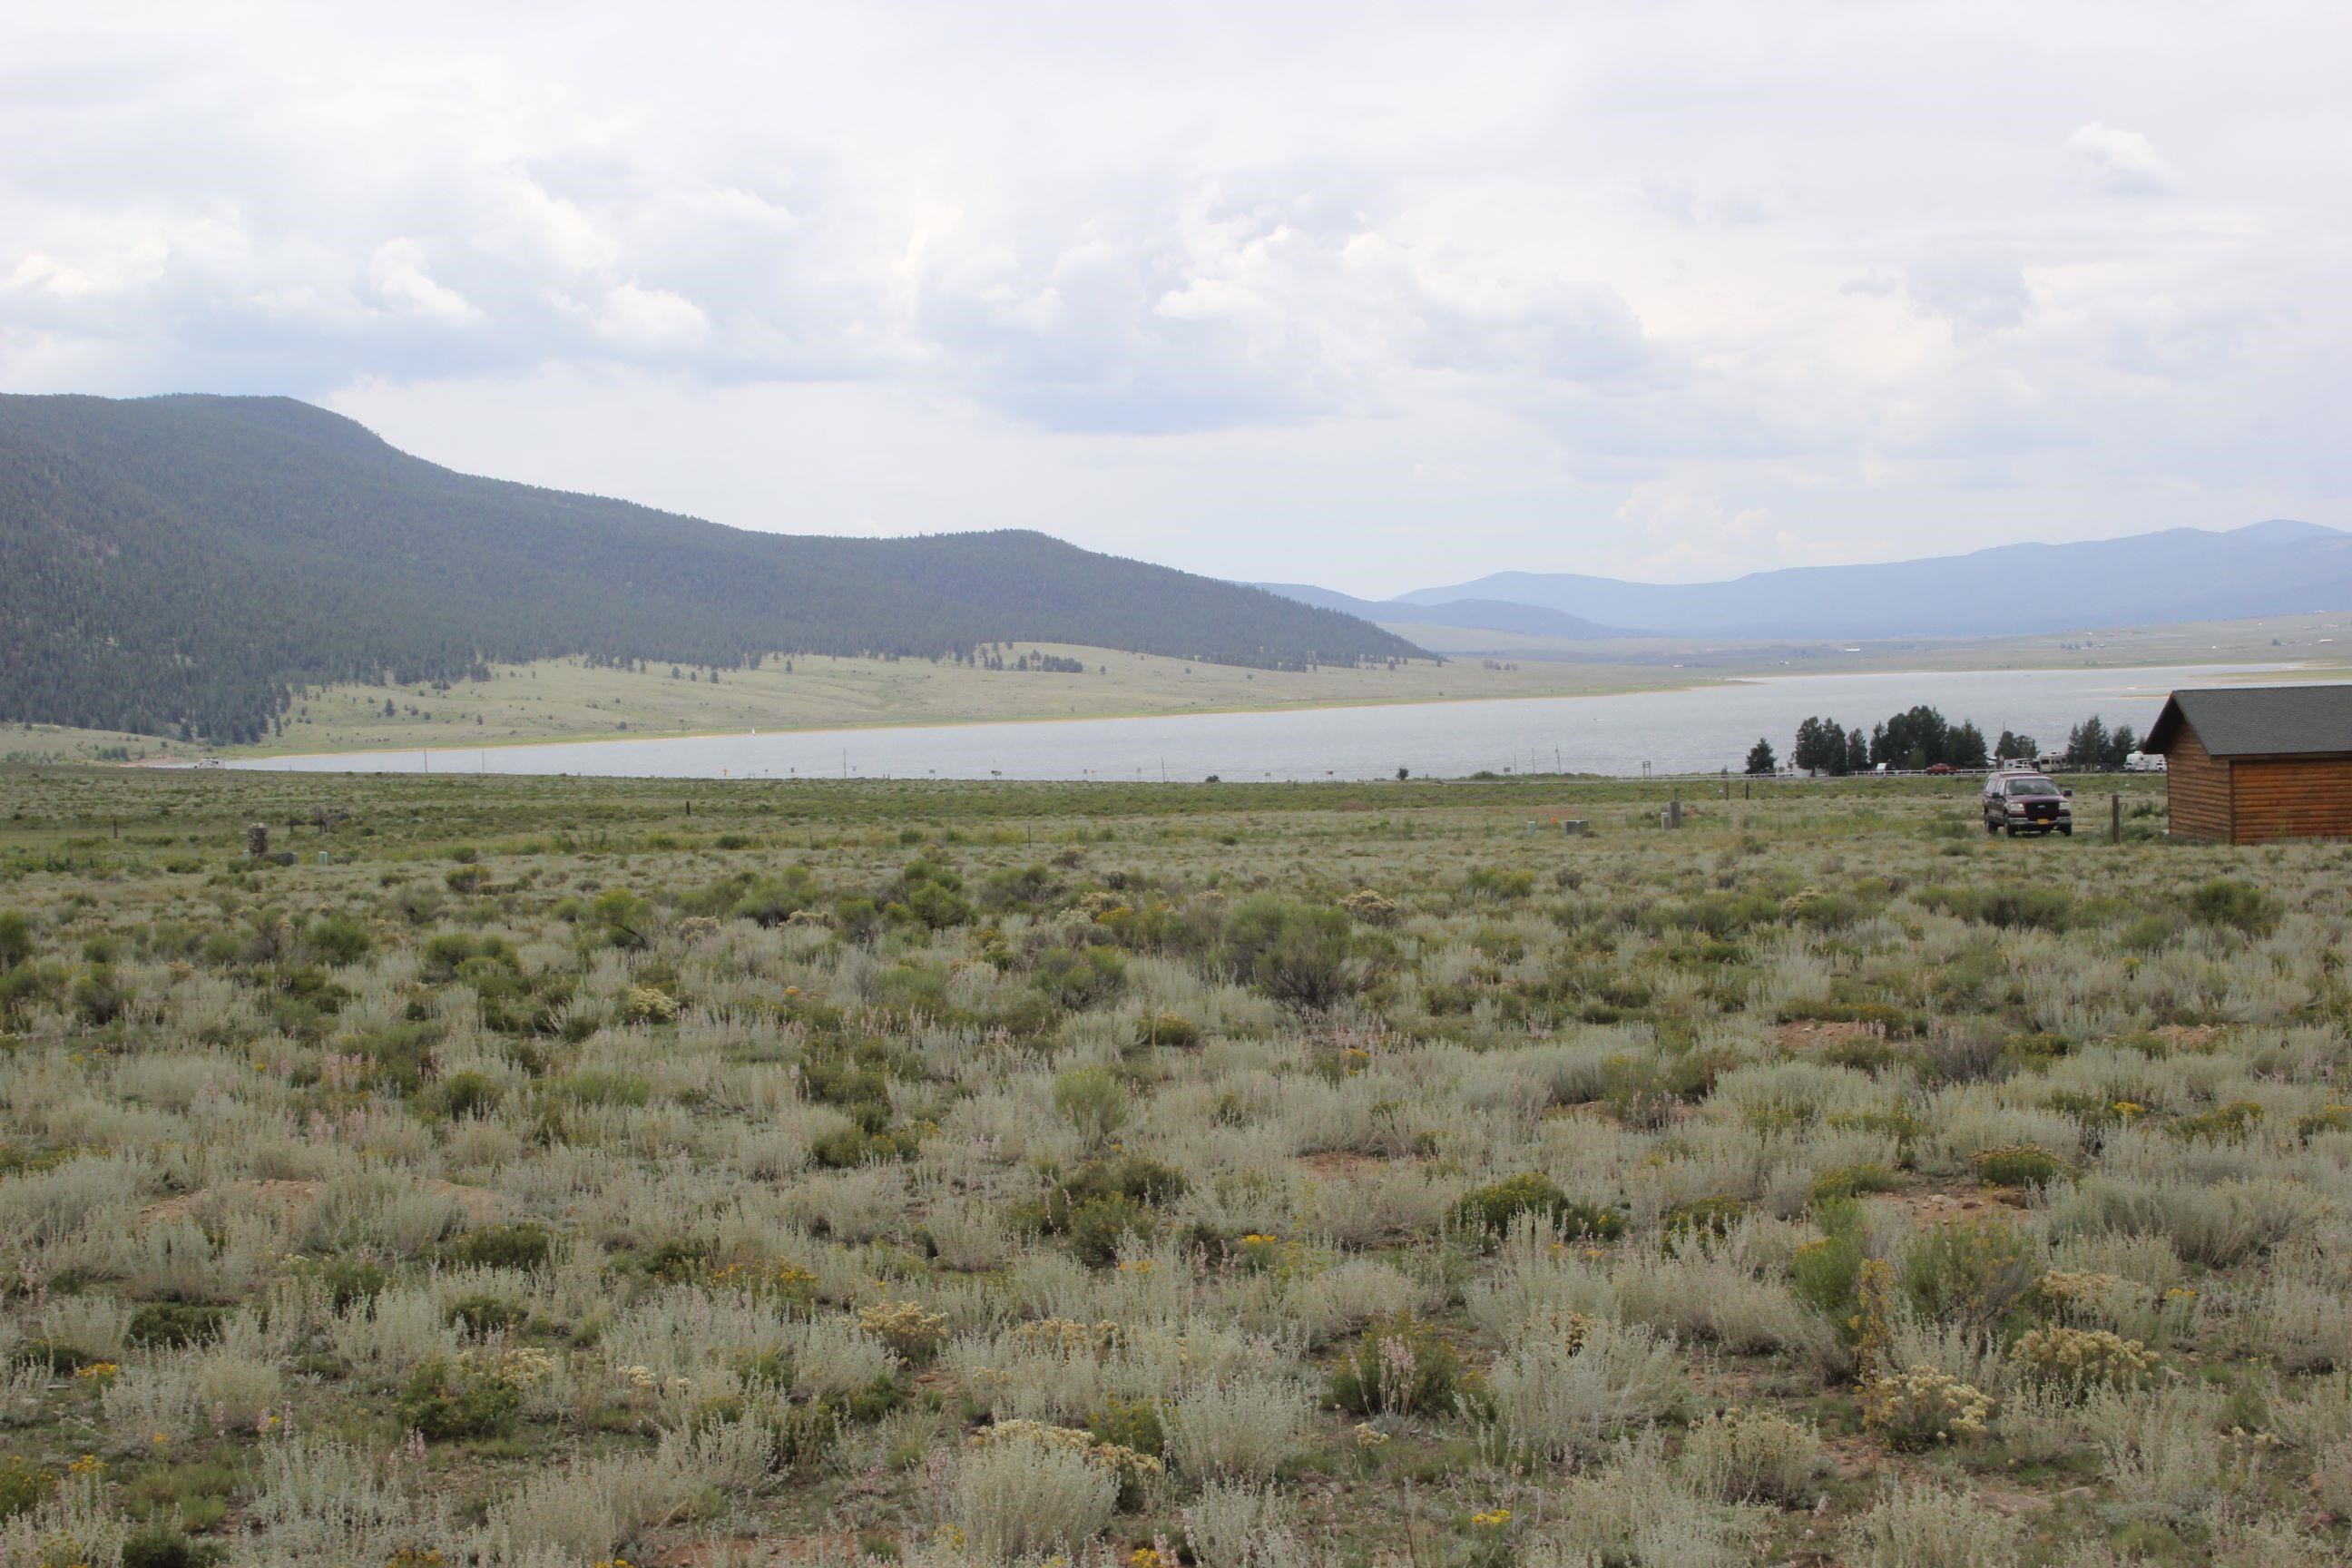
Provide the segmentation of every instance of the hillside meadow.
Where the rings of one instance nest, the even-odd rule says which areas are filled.
[[[1662,666],[1470,659],[1293,670],[1258,669],[1066,644],[1026,642],[1007,647],[1003,670],[921,658],[772,655],[756,667],[719,670],[653,662],[641,670],[566,658],[486,667],[487,679],[397,685],[342,684],[307,689],[294,696],[278,731],[253,745],[221,747],[151,736],[35,724],[0,727],[0,761],[36,763],[97,760],[166,762],[206,755],[262,756],[359,750],[456,750],[536,742],[803,729],[1096,718],[1580,694],[1691,685],[1689,672]],[[1017,668],[1024,655],[1081,664],[1084,672]]]
[[[0,790],[0,1563],[541,1568],[752,1563],[1676,1568],[1773,1563],[1893,1568],[2337,1563],[2352,1547],[2352,1117],[2345,963],[2352,846],[2223,849],[2163,839],[2161,783],[2124,782],[2126,841],[1986,838],[1968,784],[1877,780],[1691,789],[1684,829],[1658,826],[1669,785],[1538,779],[1365,785],[745,784],[16,768]],[[2104,826],[2105,780],[2084,783],[2084,824]]]

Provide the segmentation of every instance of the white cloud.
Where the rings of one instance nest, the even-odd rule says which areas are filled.
[[[1563,12],[1496,1],[1444,12],[1206,0],[1192,7],[813,7],[688,0],[656,30],[613,0],[585,0],[559,32],[525,9],[424,0],[401,16],[233,0],[194,12],[133,0],[32,0],[0,17],[0,384],[41,391],[268,390],[342,401],[435,457],[712,511],[736,522],[883,530],[1023,521],[1192,568],[1383,592],[1508,566],[1705,573],[1977,543],[2288,514],[2352,523],[2352,468],[2331,423],[2352,362],[2351,244],[2327,196],[2352,112],[2334,77],[2352,17],[2313,0],[2279,0],[2303,47],[2281,51],[2222,8],[2090,0],[2057,19],[2027,0],[1760,7],[1723,0]],[[825,462],[784,455],[747,413],[736,440],[697,433],[719,408],[776,410],[841,437]],[[504,413],[536,396],[567,410],[542,442]],[[962,468],[963,482],[907,483],[908,453]]]
[[[2133,196],[2170,195],[2176,186],[2175,175],[2145,134],[2094,121],[2076,129],[2068,139],[2067,147],[2080,175],[2093,187],[2108,195]]]
[[[690,300],[667,289],[645,288],[634,282],[624,282],[608,290],[595,317],[595,329],[601,336],[628,348],[655,351],[688,349],[704,342],[710,334],[710,321],[702,309]]]
[[[428,270],[424,247],[416,239],[404,237],[388,241],[378,247],[367,265],[367,282],[378,298],[393,310],[444,324],[461,324],[478,319],[481,313],[461,294],[435,280]]]

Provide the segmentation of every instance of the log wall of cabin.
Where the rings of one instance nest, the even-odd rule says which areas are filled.
[[[2229,842],[2232,839],[2231,763],[2209,755],[2192,728],[2184,722],[2166,754],[2169,831],[2177,836]]]
[[[2299,837],[2352,837],[2352,755],[2231,759],[2229,764],[2231,813],[2231,841],[2239,845]]]

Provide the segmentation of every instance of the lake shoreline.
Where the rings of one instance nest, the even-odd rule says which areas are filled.
[[[221,764],[249,769],[272,763],[302,764],[333,760],[497,752],[507,753],[541,747],[656,743],[821,734],[898,733],[931,730],[1087,724],[1118,721],[1565,701],[1682,693],[1696,690],[1814,679],[1945,679],[1955,676],[2063,676],[2209,667],[2121,664],[2111,666],[2060,666],[1969,670],[1932,669],[1787,674],[1748,672],[1653,684],[1544,693],[1423,695],[1256,704],[1227,704],[1177,710],[1144,708],[1063,715],[874,719],[765,726],[636,732],[608,730],[445,745],[359,745],[294,751],[246,748],[217,753]],[[2231,679],[2242,680],[2266,676],[2292,678],[2292,683],[2346,677],[2352,671],[2304,660],[2261,666],[2230,666]],[[120,766],[182,768],[203,764],[190,761],[150,758]]]
[[[1689,681],[1573,691],[1497,695],[1423,696],[1170,709],[1140,709],[1059,715],[889,719],[642,733],[605,731],[442,746],[355,746],[297,752],[241,749],[216,753],[223,764],[238,766],[338,758],[470,752],[511,752],[546,746],[625,744],[831,733],[889,732],[989,727],[1065,725],[1139,720],[1160,720],[1565,700],[1668,693],[1760,682],[1773,678],[1759,675],[1736,675]],[[183,768],[201,764],[178,759],[142,759],[122,766]]]
[[[1808,713],[1863,726],[1923,704],[1995,733],[2009,727],[2053,744],[2094,714],[2117,728],[2151,723],[2165,693],[2179,687],[2255,680],[2297,682],[2343,674],[2283,662],[1960,671],[1867,671],[1832,675],[1743,673],[1660,687],[1549,695],[1475,695],[1098,715],[958,719],[707,731],[693,734],[605,734],[593,740],[363,748],[237,758],[224,763],[240,771],[560,774],[721,779],[824,779],[1297,780],[1472,776],[1532,772],[1622,776],[1735,773],[1759,733],[1780,752]]]

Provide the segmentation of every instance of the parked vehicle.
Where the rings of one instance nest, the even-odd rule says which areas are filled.
[[[1988,776],[1982,795],[1983,821],[1987,833],[2015,837],[2022,833],[2045,834],[2053,831],[2070,837],[2074,829],[2069,794],[2042,773],[2021,771],[1997,772]]]

